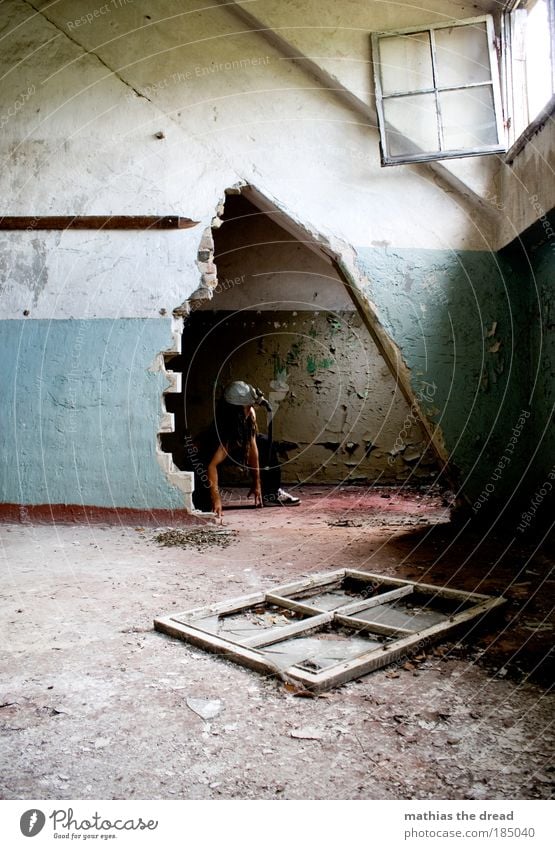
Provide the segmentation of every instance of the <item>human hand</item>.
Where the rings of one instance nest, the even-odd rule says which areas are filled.
[[[248,497],[254,496],[254,507],[263,507],[263,502],[261,488],[260,484],[253,484],[249,492]]]
[[[213,506],[212,508],[214,513],[216,514],[217,518],[222,518],[223,512],[222,503],[220,498],[218,498],[213,501]]]

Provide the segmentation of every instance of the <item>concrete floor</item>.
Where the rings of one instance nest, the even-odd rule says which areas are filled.
[[[305,489],[301,507],[286,509],[227,509],[224,524],[238,533],[230,548],[201,551],[161,547],[153,540],[155,528],[143,526],[0,524],[5,576],[0,597],[4,652],[0,667],[1,793],[2,798],[75,799],[271,799],[548,798],[553,771],[552,699],[547,690],[551,625],[546,619],[553,583],[547,583],[552,562],[546,550],[506,548],[507,541],[446,524],[447,510],[439,496],[356,489]],[[300,698],[281,684],[152,630],[154,616],[244,594],[311,573],[345,566],[440,584],[449,581],[465,589],[505,594],[510,601],[494,622],[461,642],[443,644],[408,664],[381,670],[317,698]],[[207,722],[187,706],[187,698],[221,701],[219,715]]]

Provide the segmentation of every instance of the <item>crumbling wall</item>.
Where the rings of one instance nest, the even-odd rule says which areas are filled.
[[[276,443],[284,446],[282,455],[284,480],[289,482],[332,483],[349,482],[391,484],[402,481],[416,484],[430,479],[436,469],[436,459],[426,452],[426,438],[357,313],[351,310],[338,312],[281,311],[197,312],[185,323],[183,352],[184,384],[188,431],[194,435],[211,422],[215,394],[231,379],[244,379],[263,389],[273,408],[273,435]],[[261,431],[267,431],[266,413],[261,409],[257,414]]]
[[[256,208],[245,196],[228,194],[222,213],[223,223],[213,232],[218,278],[211,300],[195,302],[184,326],[182,356],[171,361],[171,369],[183,372],[183,395],[171,398],[171,408],[176,417],[176,439],[164,438],[164,447],[179,454],[184,432],[194,435],[211,423],[214,403],[229,380],[244,379],[263,390],[274,408],[273,424],[274,440],[283,446],[283,476],[288,482],[339,483],[343,481],[389,484],[401,481],[417,482],[430,479],[437,462],[426,450],[427,438],[353,304],[346,287],[333,265],[312,248],[286,231],[273,216]],[[260,427],[266,428],[266,414],[259,410]]]
[[[422,165],[381,169],[375,123],[300,63],[286,58],[278,45],[240,22],[226,6],[167,0],[146,11],[142,3],[115,4],[89,21],[87,1],[51,3],[4,0],[0,13],[2,33],[0,115],[2,126],[0,184],[3,213],[30,216],[28,231],[1,235],[1,295],[6,373],[34,388],[38,401],[10,413],[1,500],[45,498],[54,477],[56,497],[65,503],[107,501],[121,507],[135,502],[125,481],[143,480],[143,503],[173,506],[182,495],[169,467],[161,478],[156,449],[160,433],[172,429],[163,398],[163,356],[175,344],[172,311],[188,312],[190,295],[217,282],[209,268],[199,268],[199,247],[227,188],[248,183],[346,261],[357,285],[369,292],[380,319],[411,371],[415,397],[422,379],[438,388],[428,413],[445,433],[447,449],[461,466],[463,487],[471,474],[470,497],[478,495],[491,472],[487,465],[506,435],[496,425],[505,416],[508,424],[522,401],[514,344],[522,318],[516,309],[508,312],[509,284],[494,285],[486,264],[495,263],[500,211],[444,180],[445,172]],[[336,25],[341,3],[311,3],[305,12],[295,2],[262,3],[260,13],[312,15],[310,54],[317,57],[348,86],[370,71],[369,31],[375,27],[404,26],[423,20],[424,11],[416,3],[398,7],[352,0],[348,17],[357,34]],[[69,452],[44,450],[42,446],[61,445],[73,414],[71,404],[56,393],[67,377],[67,356],[52,357],[46,370],[27,339],[49,339],[73,350],[80,333],[93,340],[78,381],[77,396],[86,397],[92,381],[99,391],[80,407],[80,431],[90,433],[102,422],[95,446],[121,443],[118,401],[135,391],[128,378],[130,368],[136,376],[137,398],[125,410],[158,409],[157,415],[128,415],[132,449],[114,457],[120,466],[98,484],[99,450],[77,445],[78,485],[57,471],[59,463],[73,463]],[[179,214],[200,222],[188,231],[108,232],[45,232],[31,222],[43,214]],[[462,164],[487,201],[493,158]],[[412,267],[418,282],[418,305],[398,295]],[[43,469],[41,482],[28,489],[19,484],[29,468]],[[483,316],[461,321],[461,311],[473,303],[483,304]],[[474,6],[448,4],[455,16],[474,16]],[[464,251],[465,258],[458,279],[454,282],[449,268]],[[475,441],[479,434],[488,446],[492,434],[499,433],[490,455]],[[110,339],[120,338],[123,361],[114,359]],[[24,467],[16,438],[27,431]],[[443,329],[451,316],[455,325],[454,345]],[[360,96],[371,105],[371,84],[360,87]],[[159,341],[159,351],[139,342],[143,337]],[[496,491],[513,492],[504,477]],[[434,274],[434,286],[426,285],[426,268]],[[444,5],[433,10],[434,18],[445,13]],[[498,335],[487,336],[496,320]],[[49,407],[51,395],[63,401]]]
[[[509,262],[492,252],[381,250],[360,248],[359,261],[368,280],[368,291],[393,338],[399,341],[403,357],[410,366],[413,389],[417,398],[427,395],[423,412],[441,427],[449,453],[449,462],[458,475],[460,488],[474,506],[487,487],[487,502],[504,501],[518,483],[528,454],[526,433],[499,480],[491,481],[492,474],[503,454],[526,401],[523,390],[528,376],[528,348],[522,334],[527,332],[521,317],[527,313],[525,290]]]

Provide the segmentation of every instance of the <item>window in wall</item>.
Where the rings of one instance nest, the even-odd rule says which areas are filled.
[[[513,0],[508,5],[503,20],[504,61],[503,65],[505,97],[507,107],[509,141],[510,145],[523,134],[528,126],[547,119],[554,108],[555,74],[555,0]]]
[[[372,40],[377,112],[381,137],[382,164],[386,165],[493,153],[505,150],[499,78],[492,16],[439,24],[421,28],[372,34]]]

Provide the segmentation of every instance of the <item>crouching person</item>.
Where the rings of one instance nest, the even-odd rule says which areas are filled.
[[[206,512],[212,511],[220,518],[223,511],[218,478],[218,468],[224,463],[233,462],[251,474],[251,484],[249,497],[254,497],[254,507],[273,506],[296,506],[301,500],[281,489],[281,471],[271,439],[271,427],[269,436],[258,433],[254,405],[264,406],[271,412],[269,404],[260,391],[244,381],[233,381],[225,389],[222,397],[217,405],[215,419],[208,429],[202,433],[188,446],[189,464],[195,474],[195,485],[193,500],[196,509]]]

